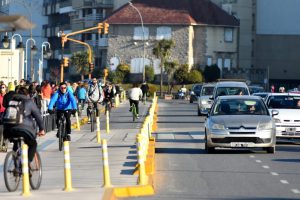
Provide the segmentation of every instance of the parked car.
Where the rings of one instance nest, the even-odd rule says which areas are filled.
[[[250,95],[250,93],[247,85],[245,82],[229,81],[222,81],[217,83],[216,84],[213,94],[213,98],[212,99],[214,100],[219,96],[238,95]]]
[[[260,93],[265,92],[265,89],[263,87],[259,86],[249,85],[251,86],[248,86],[250,93],[251,94],[256,93]]]
[[[270,93],[266,99],[266,103],[270,111],[271,111],[275,109],[279,111],[279,113],[274,119],[276,127],[276,136],[279,138],[290,138],[288,139],[296,138],[300,139],[300,94],[290,93]]]
[[[213,102],[213,100],[211,100],[213,94],[214,88],[216,84],[214,83],[207,83],[209,84],[204,84],[202,87],[200,95],[198,98],[198,116],[199,116],[207,114],[211,107]]]
[[[276,138],[275,131],[275,124],[271,117],[279,113],[277,111],[273,110],[271,116],[264,101],[260,97],[254,96],[220,96],[215,101],[205,121],[205,148],[208,153],[210,153],[214,151],[216,147],[229,148],[254,148],[261,147],[269,153],[274,153],[275,151]]]
[[[255,96],[259,96],[265,100],[266,100],[267,97],[269,93],[265,92],[260,92],[258,93],[254,93],[251,95]]]
[[[190,103],[194,103],[193,102],[198,100],[198,98],[200,95],[200,94],[202,87],[203,84],[194,84],[191,89],[190,94]]]

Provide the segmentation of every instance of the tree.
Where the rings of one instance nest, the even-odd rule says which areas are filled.
[[[174,78],[174,74],[178,66],[178,63],[176,62],[165,62],[165,73],[167,74],[168,88],[168,92],[170,95],[171,91],[171,82],[173,82]]]
[[[201,72],[197,70],[193,69],[195,70],[191,70],[188,76],[188,82],[191,83],[196,83],[203,82],[203,77]]]
[[[78,53],[74,53],[71,58],[71,62],[76,68],[76,72],[81,75],[81,80],[84,80],[84,76],[89,74],[90,73],[89,71],[88,54],[87,52],[76,52]]]
[[[185,64],[181,66],[175,71],[174,75],[174,79],[177,81],[175,82],[182,84],[188,81],[189,70],[189,66],[186,64]]]
[[[115,72],[110,72],[109,75],[109,79],[116,83],[120,83],[129,81],[128,80],[128,77],[130,73],[130,66],[126,64],[122,63],[123,64],[119,64],[116,69]]]
[[[163,39],[156,43],[155,47],[152,50],[153,55],[160,59],[160,66],[161,70],[160,77],[160,94],[162,97],[162,93],[163,77],[163,67],[168,57],[169,57],[171,48],[174,46],[174,42],[171,40],[167,40]]]
[[[204,72],[205,81],[207,82],[211,82],[216,81],[219,77],[220,79],[220,71],[219,67],[215,64],[214,65],[208,66],[205,67]]]
[[[145,79],[147,82],[151,82],[153,81],[155,76],[154,71],[154,70],[153,66],[146,65],[145,68]]]

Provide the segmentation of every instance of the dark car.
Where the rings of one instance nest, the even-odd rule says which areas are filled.
[[[203,84],[194,84],[191,89],[190,96],[190,103],[193,103],[193,101],[197,101],[199,99],[197,98],[201,96],[200,95]]]
[[[252,86],[254,85],[250,86],[252,85],[248,86],[250,93],[251,94],[256,93],[260,93],[265,92],[264,88],[260,86]]]

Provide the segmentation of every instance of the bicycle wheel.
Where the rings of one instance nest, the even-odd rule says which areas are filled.
[[[19,161],[15,152],[11,151],[12,152],[8,152],[5,158],[4,166],[3,170],[4,168],[3,174],[4,172],[4,178],[6,187],[9,192],[13,192],[16,191],[19,185],[21,177],[22,177],[21,163]]]
[[[36,152],[33,160],[30,164],[29,172],[30,176],[29,183],[30,181],[30,185],[32,189],[32,190],[36,190],[40,187],[42,179],[42,165],[40,156],[38,152]]]
[[[91,132],[94,132],[95,120],[94,122],[95,118],[95,113],[94,108],[92,112],[91,113],[91,117],[90,115],[91,121]]]
[[[135,104],[132,104],[132,110],[133,120],[134,122],[137,116]]]
[[[58,131],[59,145],[59,151],[62,151],[63,143],[63,137],[64,129],[64,125],[62,121],[60,121],[59,130]]]

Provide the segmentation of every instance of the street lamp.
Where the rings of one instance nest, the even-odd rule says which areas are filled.
[[[31,48],[31,54],[34,55],[37,53],[37,48],[35,44],[36,44],[35,40],[32,38],[30,38],[26,40],[26,44],[25,47],[26,45],[25,52],[25,78],[27,79],[28,66],[28,62],[27,58],[28,56],[27,49],[28,43],[29,41],[33,41],[34,44]]]
[[[38,75],[39,75],[39,79],[40,83],[42,81],[43,73],[43,63],[44,59],[43,61],[44,57],[46,59],[50,58],[51,54],[51,46],[49,42],[46,41],[42,43],[42,48],[41,59],[38,61],[40,61],[40,65]],[[47,47],[48,45],[48,49]]]
[[[18,49],[22,49],[24,46],[23,47],[22,36],[19,34],[15,34],[12,36],[11,43],[11,49],[15,48],[13,46],[15,43],[15,38],[17,35],[20,39],[19,44],[17,46]]]
[[[8,48],[9,46],[9,39],[7,35],[6,34],[2,40],[2,43],[4,48]]]
[[[145,80],[145,67],[144,63],[145,57],[145,33],[143,19],[141,14],[139,10],[130,2],[128,2],[129,5],[136,10],[140,18],[141,22],[142,29],[143,35],[143,59],[142,63],[143,67],[143,83]]]

